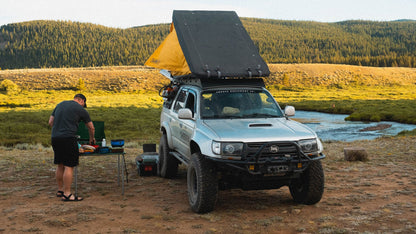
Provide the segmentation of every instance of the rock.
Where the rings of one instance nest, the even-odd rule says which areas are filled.
[[[361,147],[351,147],[347,148],[344,148],[344,159],[347,161],[368,161],[368,155],[365,149]]]
[[[377,124],[379,125],[364,128],[359,130],[361,132],[368,131],[372,131],[383,130],[391,127],[393,125],[389,124]]]

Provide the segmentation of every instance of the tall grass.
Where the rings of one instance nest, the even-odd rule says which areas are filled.
[[[50,145],[50,128],[47,123],[53,108],[62,100],[71,100],[77,92],[74,87],[79,83],[80,76],[85,82],[85,90],[81,92],[87,96],[88,110],[93,120],[105,121],[105,132],[108,140],[123,138],[128,142],[147,143],[159,141],[159,124],[160,112],[163,100],[156,92],[167,80],[153,70],[140,67],[105,67],[86,69],[39,69],[0,71],[0,81],[7,79],[18,85],[21,91],[10,93],[0,90],[0,145],[11,146],[22,143]],[[339,65],[311,64],[270,64],[271,76],[265,80],[267,86],[281,106],[294,105],[296,109],[349,114],[348,120],[380,121],[385,120],[416,124],[416,69],[396,68],[375,68]]]
[[[154,92],[119,93],[104,91],[95,91],[91,92],[83,92],[87,98],[88,108],[92,120],[101,121],[105,121],[105,133],[108,140],[121,138],[130,141],[138,142],[139,144],[159,141],[159,120],[161,107],[163,100]],[[28,143],[35,144],[40,143],[45,146],[49,146],[51,129],[48,125],[48,119],[54,108],[58,103],[64,100],[72,100],[77,91],[25,91],[19,94],[11,96],[0,94],[1,99],[4,103],[0,109],[0,144],[6,146],[12,146],[19,143]]]

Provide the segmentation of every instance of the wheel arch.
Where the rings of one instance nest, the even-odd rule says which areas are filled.
[[[190,145],[190,147],[191,155],[195,153],[201,153],[200,147],[199,146],[195,141],[191,140]]]
[[[160,126],[160,131],[162,135],[165,134],[167,139],[167,141],[169,148],[173,148],[172,141],[171,132],[169,127],[166,123],[162,123],[161,128]]]

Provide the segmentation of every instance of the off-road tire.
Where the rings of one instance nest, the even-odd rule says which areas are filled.
[[[218,182],[215,168],[213,162],[206,159],[199,153],[194,153],[191,157],[187,172],[187,183],[189,204],[190,204],[192,210],[197,213],[206,213],[212,211],[214,208],[217,200],[218,190]]]
[[[160,140],[159,149],[159,161],[157,166],[157,170],[158,170],[157,174],[164,178],[172,178],[176,176],[178,171],[178,167],[179,161],[173,156],[169,154],[170,150],[167,142],[167,138],[165,134],[163,134]]]
[[[299,178],[292,180],[289,186],[290,192],[295,202],[303,204],[310,205],[314,204],[320,201],[322,197],[324,190],[324,173],[320,159],[316,161],[312,161],[306,170],[301,174]]]

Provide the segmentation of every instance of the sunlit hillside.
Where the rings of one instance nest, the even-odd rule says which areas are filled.
[[[156,91],[164,84],[170,81],[161,75],[158,70],[141,66],[111,66],[109,67],[83,68],[41,69],[30,69],[0,70],[0,82],[5,79],[11,80],[24,90],[74,90],[79,84],[80,80],[85,83],[86,89],[91,90],[120,91],[138,91],[143,90]],[[378,86],[413,85],[416,83],[416,68],[381,68],[346,65],[314,64],[268,64],[271,72],[270,77],[264,79],[270,88],[280,89],[285,88],[296,88],[323,87],[338,88]]]

